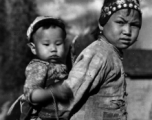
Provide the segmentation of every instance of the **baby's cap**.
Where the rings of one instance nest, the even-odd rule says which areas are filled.
[[[66,34],[65,25],[63,21],[61,19],[49,16],[37,16],[39,17],[35,17],[37,18],[32,22],[27,31],[27,38],[28,42],[31,42],[31,40],[33,33],[35,33],[38,29],[39,28],[46,25],[54,25],[60,27],[63,31],[65,35],[66,38]]]
[[[104,26],[109,19],[112,14],[117,11],[121,9],[129,8],[130,9],[134,9],[138,11],[139,11],[140,15],[141,13],[140,4],[139,0],[104,0],[103,7],[102,7],[100,16],[99,21],[99,27],[102,26]]]

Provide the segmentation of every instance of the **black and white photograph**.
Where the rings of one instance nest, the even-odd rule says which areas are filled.
[[[0,120],[152,120],[152,0],[0,0]]]

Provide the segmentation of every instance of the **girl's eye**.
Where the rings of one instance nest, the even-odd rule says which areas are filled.
[[[131,26],[134,26],[140,28],[141,26],[141,25],[136,23],[132,23]]]
[[[116,23],[120,24],[124,24],[124,22],[122,21],[116,21]]]

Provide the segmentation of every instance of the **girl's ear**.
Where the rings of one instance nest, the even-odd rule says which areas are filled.
[[[35,55],[36,55],[36,51],[35,44],[31,42],[29,43],[27,43],[27,45],[31,50],[31,52]]]

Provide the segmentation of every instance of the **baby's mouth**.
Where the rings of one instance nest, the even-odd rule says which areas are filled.
[[[52,55],[54,56],[49,57],[49,61],[54,63],[55,61],[55,63],[58,62],[59,62],[59,57],[56,55]]]

